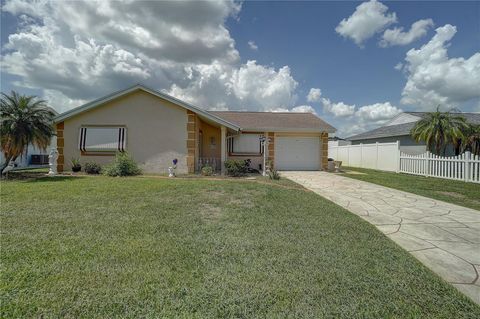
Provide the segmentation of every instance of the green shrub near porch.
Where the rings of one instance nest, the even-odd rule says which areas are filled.
[[[224,163],[226,169],[227,175],[235,177],[239,177],[244,176],[246,175],[248,171],[248,167],[246,162],[243,160],[227,159]]]

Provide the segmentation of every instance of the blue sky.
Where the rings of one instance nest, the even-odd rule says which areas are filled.
[[[2,30],[2,91],[16,90],[45,97],[58,111],[64,111],[87,101],[138,82],[143,83],[206,108],[265,111],[313,111],[339,129],[339,135],[346,136],[379,126],[403,110],[430,110],[440,103],[445,109],[456,107],[464,111],[480,111],[480,1],[437,2],[430,1],[378,2],[254,2],[164,3],[146,2],[135,4],[116,2],[73,4],[30,3],[18,0],[4,2],[1,24]],[[307,98],[311,88],[317,93]],[[132,13],[125,19],[124,11]],[[418,21],[417,29],[410,28]]]
[[[418,48],[433,36],[434,30],[430,29],[426,36],[405,46],[400,46],[384,49],[377,46],[377,36],[368,40],[362,50],[352,42],[341,37],[335,32],[335,28],[342,19],[351,15],[358,3],[354,2],[247,2],[242,7],[239,21],[230,20],[227,24],[241,54],[243,60],[254,59],[263,64],[272,64],[278,67],[285,65],[291,66],[293,76],[300,80],[302,87],[300,92],[303,99],[311,87],[319,87],[332,98],[343,100],[360,105],[374,103],[380,100],[388,100],[398,105],[405,79],[394,67],[399,62],[403,61],[407,51],[412,48]],[[396,2],[385,2],[391,11],[396,12],[401,25],[408,27],[414,22],[420,19],[432,18],[437,26],[448,24],[456,25],[458,30],[449,49],[449,55],[453,57],[466,57],[480,51],[480,2],[467,1],[461,2]],[[252,39],[259,47],[258,51],[250,51],[247,42]],[[300,103],[308,103],[305,99]]]

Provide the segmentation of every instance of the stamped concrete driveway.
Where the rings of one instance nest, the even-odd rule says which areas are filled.
[[[281,174],[343,207],[374,225],[381,231],[399,245],[408,251],[428,267],[480,305],[480,211],[475,210],[397,190],[366,182],[355,180],[332,173],[322,172],[288,172],[281,172]]]

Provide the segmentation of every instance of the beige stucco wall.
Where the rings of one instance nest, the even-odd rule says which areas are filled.
[[[179,159],[177,173],[187,173],[186,157],[187,153],[187,110],[174,104],[142,91],[137,91],[128,95],[107,103],[92,110],[73,117],[65,121],[64,137],[65,141],[64,154],[66,171],[71,169],[70,160],[79,157],[82,163],[92,161],[101,164],[106,164],[112,160],[114,156],[101,156],[81,155],[78,146],[80,126],[85,125],[116,125],[127,126],[127,150],[133,157],[145,173],[166,173],[174,158]]]
[[[202,154],[199,154],[200,157],[209,158],[221,158],[221,131],[219,127],[214,127],[206,123],[201,121],[199,128],[202,132],[202,140],[198,142],[202,144]],[[211,138],[215,138],[215,145],[211,145]]]

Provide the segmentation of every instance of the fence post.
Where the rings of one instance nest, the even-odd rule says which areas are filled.
[[[464,153],[464,181],[467,182],[469,181],[470,170],[469,168],[470,164],[469,166],[470,154],[472,154],[468,151]]]
[[[350,155],[350,147],[348,147],[347,150],[347,166],[350,166],[350,161],[349,163]]]
[[[379,144],[380,143],[376,142],[376,159],[375,168],[378,169],[378,164],[379,148]]]
[[[401,156],[400,149],[400,144],[399,140],[396,141],[397,147],[397,157],[396,161],[397,161],[396,169],[396,173],[399,173],[400,171],[401,160],[400,157]],[[377,149],[378,151],[378,148]],[[378,152],[377,153],[378,155]]]
[[[430,152],[428,151],[425,153],[424,153],[426,160],[425,158],[425,163],[424,174],[427,178],[428,177],[430,173],[429,170],[430,172]]]
[[[360,167],[363,168],[363,143],[360,143]]]

